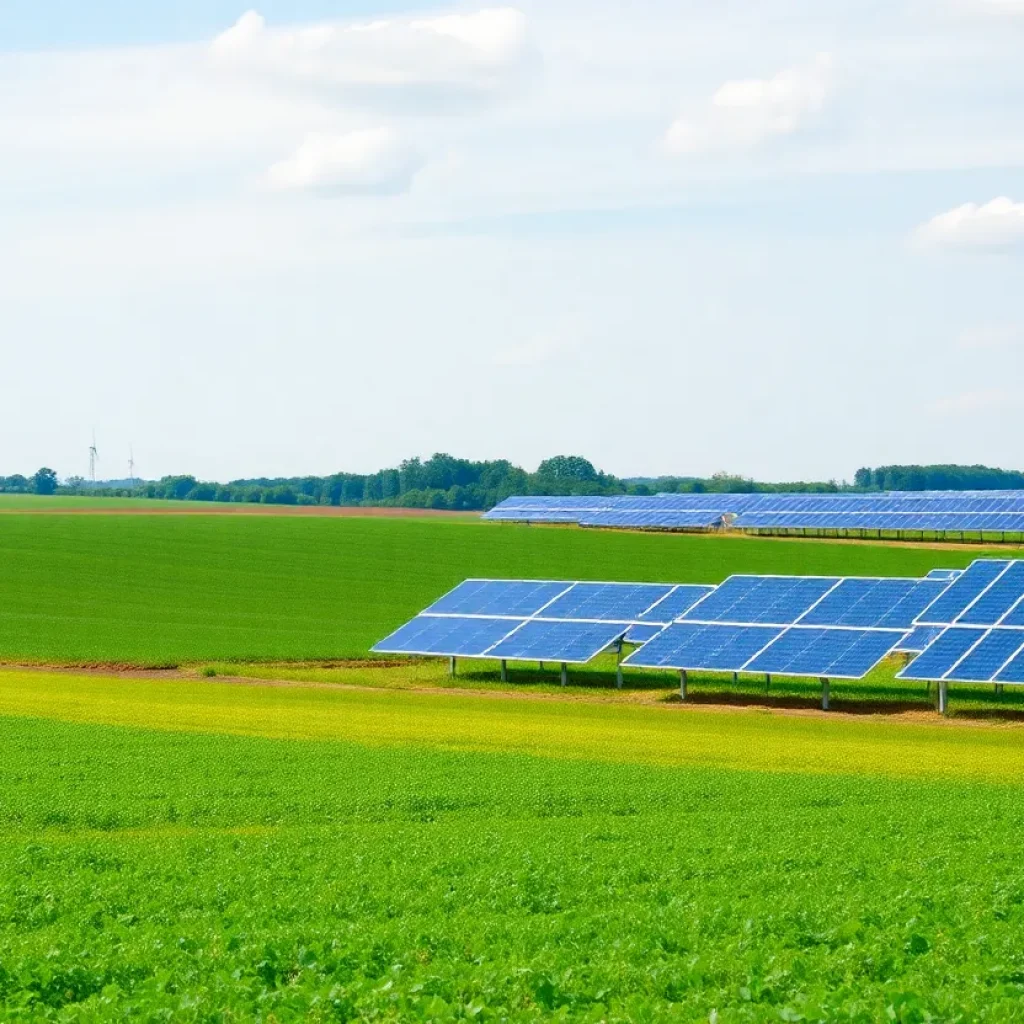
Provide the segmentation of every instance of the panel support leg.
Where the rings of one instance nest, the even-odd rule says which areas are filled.
[[[687,695],[687,685],[688,681],[687,672],[684,668],[680,673],[680,700],[685,702]]]
[[[822,690],[822,709],[828,712],[830,703],[830,686],[828,678],[821,678]]]
[[[738,685],[738,672],[733,672],[733,681],[734,685]]]
[[[948,707],[947,681],[941,679],[938,683],[938,710],[941,715],[946,715]]]
[[[996,683],[994,688],[996,696],[1002,696],[1004,691],[1003,683]]]
[[[771,681],[771,674],[766,672],[765,681],[765,687],[766,693],[770,689]]]
[[[507,670],[507,663],[505,659],[502,659],[500,664],[501,668],[501,680],[504,684],[508,679]]]
[[[456,656],[451,656],[449,660],[449,674],[452,679],[456,676]]]
[[[561,684],[563,687],[567,685],[567,665],[564,661],[561,665]]]
[[[623,685],[623,673],[621,664],[622,656],[623,642],[620,640],[617,645],[616,685],[616,689],[622,689]]]
[[[540,660],[539,665],[539,669],[542,673],[544,670],[544,662]]]

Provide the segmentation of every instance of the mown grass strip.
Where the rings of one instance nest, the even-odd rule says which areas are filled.
[[[771,772],[876,774],[895,777],[966,778],[1017,783],[1024,780],[1024,742],[1018,729],[892,723],[714,711],[392,691],[232,685],[214,682],[168,681],[10,671],[0,672],[0,715],[178,731],[311,740],[343,740],[368,745],[416,745],[443,749],[523,753],[551,758],[674,766],[698,765]]]

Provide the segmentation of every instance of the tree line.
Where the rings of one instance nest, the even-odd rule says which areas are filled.
[[[858,469],[853,484],[833,480],[768,483],[724,472],[707,477],[620,478],[598,471],[590,461],[580,456],[558,456],[544,460],[533,474],[505,460],[474,461],[439,453],[426,460],[414,458],[371,474],[338,473],[327,476],[240,479],[225,483],[201,481],[191,475],[166,476],[157,481],[139,481],[133,486],[94,485],[77,476],[60,483],[54,470],[44,467],[31,476],[0,476],[0,492],[153,498],[157,499],[292,505],[389,506],[471,511],[487,509],[511,495],[597,495],[673,493],[767,493],[790,492],[825,493],[900,490],[981,490],[1024,489],[1024,473],[979,466],[891,466]]]

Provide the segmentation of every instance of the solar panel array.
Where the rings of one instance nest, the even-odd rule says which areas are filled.
[[[936,637],[898,677],[904,679],[973,683],[1024,684],[1024,560],[983,559],[976,561],[918,616],[920,627],[936,631]]]
[[[468,579],[373,648],[376,652],[498,659],[582,663],[621,641],[641,645],[623,663],[636,667],[769,673],[859,679],[892,650],[906,649],[917,618],[952,586],[950,579],[915,579],[759,576],[736,575],[716,588],[710,585]]]
[[[905,640],[917,616],[950,585],[947,580],[935,580],[760,576],[734,575],[626,659],[624,665],[641,667],[746,672],[825,678],[861,678]]]
[[[722,527],[757,530],[874,531],[958,533],[1024,533],[1024,492],[895,492],[884,494],[668,494],[654,495],[510,497],[483,516],[494,521],[573,523],[589,527],[678,530]]]
[[[629,642],[639,642],[662,628],[715,588],[703,585],[472,579],[462,583],[374,647],[374,652],[574,663],[585,663],[635,630]]]

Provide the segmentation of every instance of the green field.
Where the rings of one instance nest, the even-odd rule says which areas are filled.
[[[167,665],[214,660],[313,660],[363,657],[375,642],[461,580],[469,576],[562,578],[715,583],[735,572],[919,575],[936,566],[964,566],[984,551],[978,548],[937,549],[880,545],[509,527],[455,520],[254,516],[20,515],[0,515],[0,660],[19,662]]]
[[[6,1021],[346,1021],[935,1021],[1019,1021],[1024,1003],[1024,866],[1019,855],[1024,749],[1016,729],[930,726],[397,693],[183,684],[0,672],[0,1015]]]

